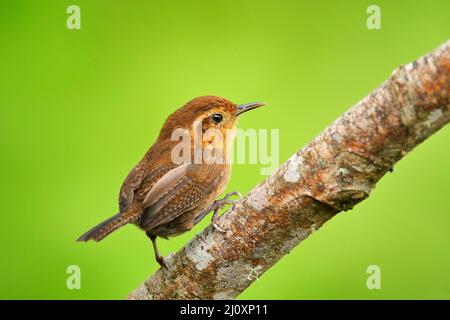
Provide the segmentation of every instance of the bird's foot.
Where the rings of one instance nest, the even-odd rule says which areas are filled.
[[[221,209],[227,205],[231,205],[235,204],[244,197],[239,193],[240,192],[234,191],[232,192],[227,193],[225,197],[214,202],[215,206],[220,210]],[[229,199],[233,196],[237,196],[240,198],[237,200]]]
[[[218,215],[219,209],[215,210],[211,221],[212,225],[214,228],[216,230],[220,232],[226,232],[223,228],[219,227],[218,222],[220,215],[219,217],[219,213]],[[216,213],[217,211],[217,215]]]
[[[219,217],[220,219],[219,212],[220,210],[227,205],[233,205],[237,203],[240,199],[242,199],[242,195],[238,192],[236,191],[232,191],[234,192],[230,192],[222,199],[216,200],[214,203],[214,212],[212,218],[212,224],[214,228],[215,229],[221,232],[225,232],[225,230],[218,225],[219,223]],[[240,198],[239,200],[234,200],[229,198],[236,195]]]
[[[167,257],[159,256],[160,257],[155,257],[157,262],[158,262],[161,267],[162,270],[166,270],[169,274],[173,274],[173,268],[170,267],[173,266],[170,262],[172,255],[173,254],[169,254]]]
[[[155,259],[161,267],[161,268],[166,269],[170,272],[167,261],[166,260],[159,252],[158,248],[157,247],[156,240],[157,236],[149,232],[146,232],[147,235],[151,240],[153,247],[154,251]]]
[[[166,270],[169,274],[173,274],[172,269],[171,271],[169,260],[170,260],[170,256],[168,257],[158,256],[160,257],[156,257],[156,260],[161,267],[161,269]]]
[[[230,199],[232,196],[236,195],[240,197],[242,200],[242,197],[240,193],[236,191],[234,191],[229,193],[222,199],[216,200],[206,209],[201,213],[194,219],[193,224],[194,225],[198,224],[209,212],[214,211],[214,213],[212,219],[212,223],[214,228],[219,231],[224,232],[225,232],[222,228],[218,226],[219,212],[221,209],[227,205],[231,204],[233,205],[235,204],[239,201]]]
[[[164,257],[160,255],[156,255],[158,256],[155,256],[155,259],[161,267],[162,268],[168,269],[168,267],[167,263],[164,258]]]

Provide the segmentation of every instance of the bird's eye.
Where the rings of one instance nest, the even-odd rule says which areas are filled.
[[[222,114],[217,113],[212,115],[212,120],[216,123],[220,123],[223,119],[223,118]]]

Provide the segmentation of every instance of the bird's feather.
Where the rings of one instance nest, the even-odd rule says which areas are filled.
[[[183,164],[169,171],[160,179],[157,182],[147,194],[143,201],[143,208],[147,208],[151,206],[172,190],[175,186],[181,182],[183,177],[185,177],[190,164]]]
[[[130,207],[134,199],[136,193],[139,189],[143,189],[152,188],[155,183],[165,174],[175,167],[177,166],[171,162],[167,164],[157,164],[150,167],[150,169],[145,170],[145,167],[141,165],[136,166],[129,174],[123,184],[119,193],[119,204],[120,212],[126,212]]]
[[[144,203],[145,210],[140,222],[140,226],[146,230],[168,223],[187,211],[192,209],[208,196],[209,192],[216,187],[217,183],[203,184],[193,177],[199,174],[199,167],[191,164],[185,164],[174,169],[165,174],[153,187],[146,196]]]

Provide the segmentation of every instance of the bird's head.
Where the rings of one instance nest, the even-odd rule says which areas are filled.
[[[214,96],[203,96],[191,100],[182,107],[169,116],[165,123],[161,133],[168,136],[177,128],[184,128],[193,131],[195,126],[200,126],[203,133],[211,129],[219,130],[225,138],[227,133],[235,129],[240,115],[250,110],[263,106],[263,102],[255,102],[238,105],[230,101],[220,97]]]

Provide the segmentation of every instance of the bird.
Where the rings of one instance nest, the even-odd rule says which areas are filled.
[[[145,232],[152,243],[155,259],[161,267],[168,267],[165,259],[158,250],[156,241],[157,237],[167,239],[189,231],[213,210],[212,226],[219,231],[224,231],[218,224],[219,212],[224,206],[236,203],[232,196],[242,196],[236,191],[229,192],[223,199],[217,199],[224,191],[229,181],[231,170],[231,161],[228,161],[232,151],[238,120],[243,113],[266,105],[260,101],[238,105],[226,99],[216,96],[202,96],[189,101],[170,115],[164,123],[155,142],[135,167],[129,172],[120,189],[118,198],[119,210],[117,214],[95,226],[76,240],[83,242],[91,240],[98,242],[102,240],[114,231],[128,224],[133,224]],[[189,139],[184,145],[184,150],[179,139],[173,139],[176,132],[186,134]],[[210,159],[205,159],[204,155],[210,155]],[[196,135],[200,134],[200,140]]]

